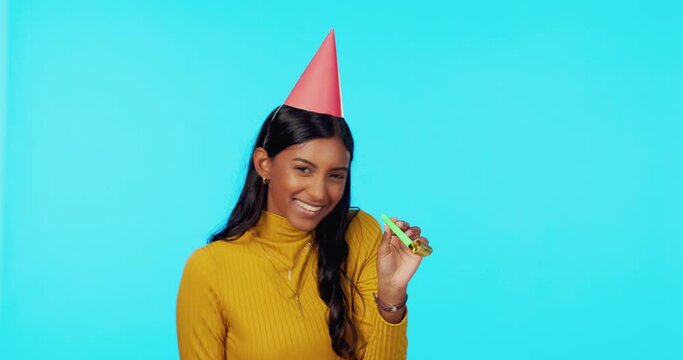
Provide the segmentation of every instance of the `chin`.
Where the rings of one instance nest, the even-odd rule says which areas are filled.
[[[290,222],[293,227],[299,230],[304,231],[310,231],[314,230],[317,226],[319,222],[319,221],[308,220],[297,218],[293,218],[288,220],[290,221]]]

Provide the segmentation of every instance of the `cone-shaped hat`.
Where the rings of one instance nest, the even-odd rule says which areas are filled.
[[[285,102],[286,105],[309,111],[341,117],[343,116],[340,85],[336,52],[336,46],[334,32],[333,28],[329,33],[292,90]]]

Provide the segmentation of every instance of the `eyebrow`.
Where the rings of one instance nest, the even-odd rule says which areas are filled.
[[[308,164],[313,167],[317,169],[319,167],[312,162],[308,160],[302,158],[296,157],[298,158],[294,158],[293,161],[300,161]],[[329,171],[343,170],[348,172],[348,167],[344,166],[340,166],[338,167],[333,168]]]

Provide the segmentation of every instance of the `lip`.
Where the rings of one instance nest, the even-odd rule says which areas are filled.
[[[302,214],[308,217],[315,217],[321,214],[325,206],[324,206],[319,210],[314,212],[305,209],[300,206],[294,200],[294,205],[297,210]],[[301,201],[308,204],[310,204],[306,202],[298,199],[294,199],[300,201]]]

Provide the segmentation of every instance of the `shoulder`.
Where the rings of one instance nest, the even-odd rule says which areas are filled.
[[[351,219],[346,234],[349,245],[352,249],[357,248],[375,248],[381,239],[382,231],[378,221],[373,216],[362,210],[359,209],[355,210],[350,210],[348,215]]]
[[[215,258],[214,249],[216,247],[215,242],[205,245],[192,251],[185,264],[186,271],[189,270],[204,272],[210,271],[210,270],[215,268],[217,263]]]
[[[208,286],[212,287],[214,283],[217,265],[215,260],[207,250],[208,244],[197,249],[193,250],[185,262],[182,273],[181,285],[181,289],[195,289],[199,286]]]
[[[348,211],[348,216],[351,220],[349,224],[348,231],[353,232],[358,232],[369,231],[374,233],[381,232],[380,226],[377,220],[372,216],[366,212],[360,209],[354,209]]]
[[[226,263],[231,263],[233,259],[243,256],[246,251],[246,243],[243,241],[233,240],[235,241],[216,240],[200,247],[194,250],[190,255],[186,263],[186,267],[200,268],[206,271],[210,271],[224,267]]]

